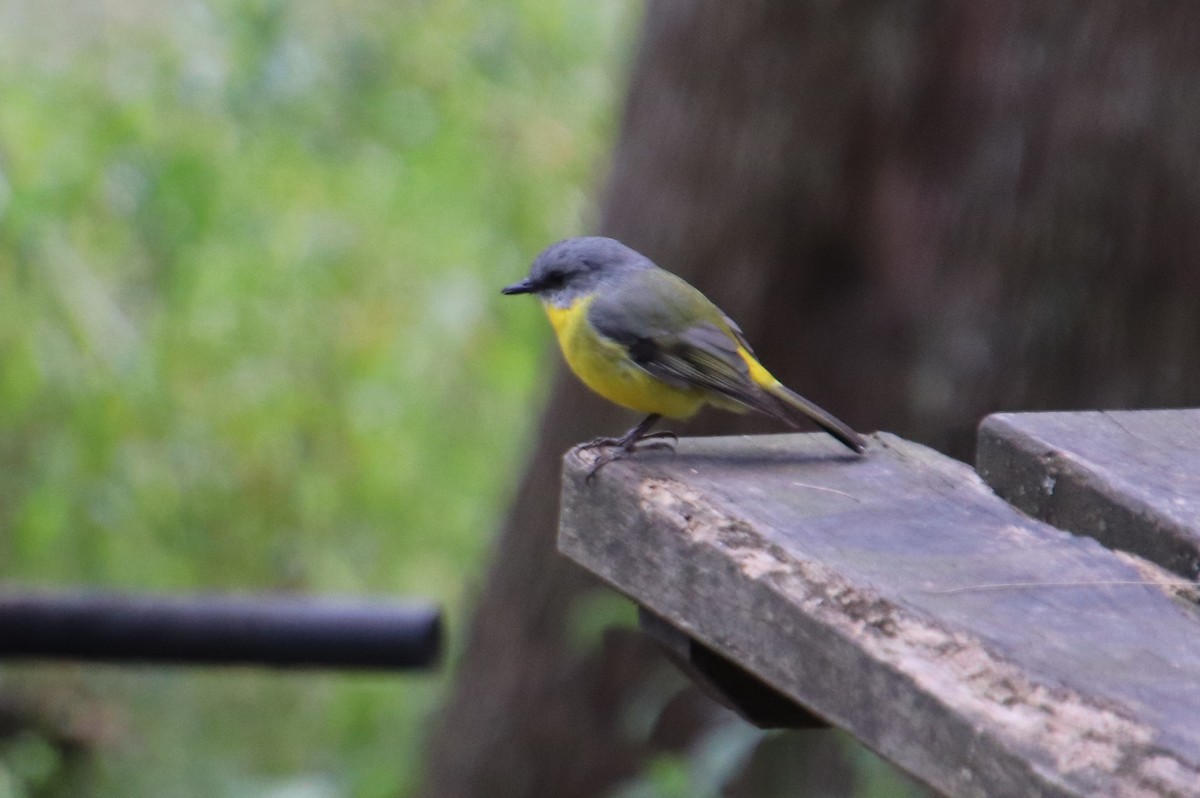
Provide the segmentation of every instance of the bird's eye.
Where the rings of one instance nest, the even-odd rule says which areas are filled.
[[[565,281],[565,274],[560,271],[550,271],[544,277],[542,283],[544,288],[553,289],[561,287]]]

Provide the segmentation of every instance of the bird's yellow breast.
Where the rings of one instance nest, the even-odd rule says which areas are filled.
[[[598,334],[588,321],[587,310],[595,296],[580,298],[568,307],[559,307],[551,303],[543,303],[567,363],[576,375],[593,391],[612,402],[639,412],[683,419],[693,415],[705,401],[702,391],[677,388],[659,380],[635,364],[623,346]]]

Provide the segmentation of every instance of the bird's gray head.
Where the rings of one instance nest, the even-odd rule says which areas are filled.
[[[534,260],[529,274],[524,280],[501,289],[505,295],[530,293],[555,306],[568,307],[577,299],[593,292],[607,281],[628,272],[656,268],[652,262],[632,249],[611,238],[599,237],[581,237],[561,241],[547,248]]]

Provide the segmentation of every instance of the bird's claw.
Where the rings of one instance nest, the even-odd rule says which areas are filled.
[[[580,451],[608,447],[618,447],[625,448],[626,442],[623,438],[601,437],[597,437],[585,443],[581,444],[577,447]]]
[[[612,450],[599,455],[595,459],[585,478],[585,482],[591,483],[597,473],[604,465],[632,454],[640,449],[666,449],[674,452],[679,436],[667,430],[646,435],[634,440],[623,438],[597,438],[578,446],[580,450],[611,447]]]
[[[670,431],[660,431],[645,435],[638,442],[650,441],[649,448],[669,448],[673,450],[677,444],[678,440],[678,436],[674,433]],[[670,439],[669,443],[666,439]]]
[[[588,485],[592,482],[600,468],[607,464],[623,457],[631,453],[631,451],[623,448],[618,448],[597,456],[591,467],[586,474],[585,481]]]

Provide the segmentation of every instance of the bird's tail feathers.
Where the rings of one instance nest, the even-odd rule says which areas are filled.
[[[776,380],[772,385],[762,386],[761,402],[753,402],[751,406],[794,427],[800,426],[803,419],[814,423],[853,451],[860,453],[866,449],[866,442],[861,436],[842,422],[821,408],[792,391]]]

